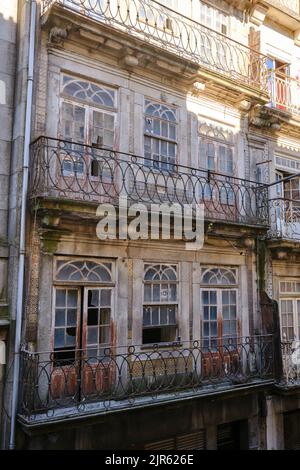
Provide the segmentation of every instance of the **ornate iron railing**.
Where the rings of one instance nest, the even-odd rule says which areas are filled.
[[[283,73],[274,71],[270,71],[268,81],[269,90],[271,95],[271,105],[281,111],[286,112],[291,114],[300,115],[300,81],[296,79],[286,75]]]
[[[288,199],[279,197],[269,200],[270,225],[269,238],[275,239],[276,238],[280,239],[293,240],[300,241],[300,201]]]
[[[268,197],[267,187],[251,181],[163,161],[156,161],[142,157],[45,137],[41,137],[31,145],[31,173],[30,194],[32,198],[43,197],[80,201],[98,204],[109,203],[118,206],[120,197],[127,197],[129,203],[141,203],[172,204],[189,205],[194,208],[203,204],[205,217],[209,220],[222,221],[257,226],[268,226]]]
[[[285,341],[281,343],[282,349],[283,376],[282,382],[286,385],[292,386],[295,385],[300,385],[300,340],[295,340],[293,341]]]
[[[205,68],[226,76],[235,81],[241,82],[246,85],[267,93],[266,57],[258,52],[246,46],[196,22],[189,18],[153,0],[42,0],[42,14],[46,13],[52,5],[59,5],[92,19],[115,28],[155,46],[194,62]]]
[[[59,416],[61,410],[65,410],[61,416],[75,414],[79,412],[98,412],[132,406],[139,406],[155,401],[166,401],[190,395],[214,393],[220,387],[227,389],[273,380],[273,336],[257,336],[249,338],[220,339],[215,349],[205,348],[199,340],[184,345],[176,343],[162,348],[157,346],[146,349],[139,347],[105,349],[104,355],[95,357],[89,354],[88,350],[41,353],[33,353],[26,351],[21,352],[20,403],[19,413],[28,419],[39,419]]]

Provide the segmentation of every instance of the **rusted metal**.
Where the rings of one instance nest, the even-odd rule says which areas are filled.
[[[73,360],[58,360],[54,353],[32,353],[25,350],[21,352],[21,388],[19,413],[28,419],[37,419],[38,415],[54,416],[59,410],[68,409],[68,415],[76,414],[80,411],[88,411],[89,404],[98,404],[98,413],[112,409],[138,405],[142,402],[165,400],[169,400],[181,393],[189,393],[193,396],[205,393],[212,393],[219,388],[229,389],[246,384],[261,383],[272,380],[274,363],[273,352],[273,337],[269,335],[239,338],[225,338],[217,348],[213,350],[203,346],[201,340],[182,344],[174,343],[167,347],[135,347],[111,349],[107,348],[102,356],[91,357],[88,350],[77,351]]]
[[[203,204],[205,219],[215,221],[223,221],[254,226],[268,227],[268,190],[267,186],[248,180],[172,163],[166,163],[158,166],[154,160],[142,157],[57,139],[41,137],[31,145],[30,194],[32,198],[53,198],[99,204],[106,202],[119,206],[119,196],[126,196],[129,203],[159,204],[163,203],[196,206]],[[66,163],[73,171],[65,171]]]
[[[267,92],[266,62],[268,58],[259,52],[250,48],[175,11],[153,0],[60,0],[42,0],[42,15],[47,14],[53,5],[57,5],[120,31],[141,40],[191,61],[206,69],[263,92]]]

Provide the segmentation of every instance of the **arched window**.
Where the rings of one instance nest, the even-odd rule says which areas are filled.
[[[176,108],[172,107],[166,105],[145,100],[145,118],[144,141],[144,153],[146,165],[167,171],[174,171],[174,166],[176,162],[177,148],[177,125]]]
[[[234,172],[233,145],[233,136],[232,132],[227,131],[217,126],[208,125],[207,123],[199,123],[199,137],[200,141],[199,148],[199,161],[201,166],[209,170],[232,176]]]
[[[112,283],[112,267],[111,263],[97,263],[93,261],[86,260],[82,261],[73,260],[69,261],[63,261],[61,260],[57,262],[56,276],[56,280],[60,281],[82,283]]]
[[[235,268],[207,268],[202,270],[201,282],[202,322],[202,336],[204,340],[204,346],[209,349],[214,350],[223,346],[228,347],[235,344],[237,336],[237,273]]]
[[[115,91],[111,89],[101,86],[94,83],[73,77],[65,75],[63,78],[63,86],[62,93],[66,96],[84,101],[90,103],[97,105],[113,108],[115,107]]]
[[[204,270],[202,272],[202,282],[203,284],[212,285],[235,285],[237,284],[236,275],[236,270],[234,269],[214,268],[210,268],[212,269]]]
[[[178,288],[177,265],[168,265],[158,264],[152,265],[146,264],[144,272],[144,296],[143,319],[143,344],[169,342],[176,340],[178,300]]]

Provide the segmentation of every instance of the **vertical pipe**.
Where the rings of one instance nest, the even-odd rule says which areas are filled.
[[[31,132],[32,105],[33,97],[33,82],[34,66],[35,44],[35,33],[36,15],[37,9],[36,0],[31,0],[30,34],[29,39],[28,62],[27,91],[25,126],[25,132],[23,156],[23,176],[22,185],[21,210],[19,248],[19,259],[18,274],[17,297],[16,322],[15,336],[14,363],[12,397],[11,422],[9,449],[14,449],[15,445],[15,434],[19,387],[20,353],[22,324],[23,302],[24,280],[25,252],[26,207],[28,188],[29,160]]]

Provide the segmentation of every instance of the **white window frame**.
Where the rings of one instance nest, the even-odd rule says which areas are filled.
[[[151,262],[145,262],[143,270],[143,293],[142,316],[142,330],[147,329],[166,328],[170,327],[175,329],[175,338],[172,342],[176,341],[178,334],[179,305],[179,268],[178,264],[163,263],[159,262],[155,263]],[[162,323],[154,324],[144,325],[144,311],[147,307],[151,308],[156,306],[160,308],[162,307],[174,307],[175,313],[175,323],[171,323],[163,324]],[[148,285],[154,286],[152,285],[158,284],[161,286],[165,284],[172,284],[176,285],[176,300],[172,301],[162,301],[161,299],[158,301],[146,301],[145,296],[145,286]],[[176,280],[161,280],[157,281],[151,280],[145,280],[145,276],[146,272],[152,266],[163,266],[165,269],[169,267],[176,270]],[[145,345],[149,344],[142,341],[142,344]],[[159,316],[160,314],[160,309],[159,310]]]
[[[144,99],[143,122],[143,144],[144,151],[145,165],[154,170],[162,171],[175,172],[174,166],[176,166],[178,157],[178,151],[179,141],[178,136],[179,132],[178,113],[178,108],[169,105],[146,97]],[[165,123],[174,125],[175,129],[175,139],[168,138],[161,135],[162,133],[158,136],[153,132],[147,132],[146,127],[146,119],[159,120],[161,124]],[[167,162],[163,162],[161,157],[164,155],[158,154],[159,160],[154,160],[153,155],[157,155],[153,151],[154,140],[159,143],[159,149],[164,142],[167,146],[170,144],[174,145],[175,149],[174,161],[170,161],[169,153],[167,156],[168,160]],[[175,115],[176,120],[174,121],[167,120],[159,116],[150,115],[146,113],[146,109],[149,104],[160,105],[170,109]],[[145,156],[146,142],[146,138],[151,139],[151,154],[150,158]]]

